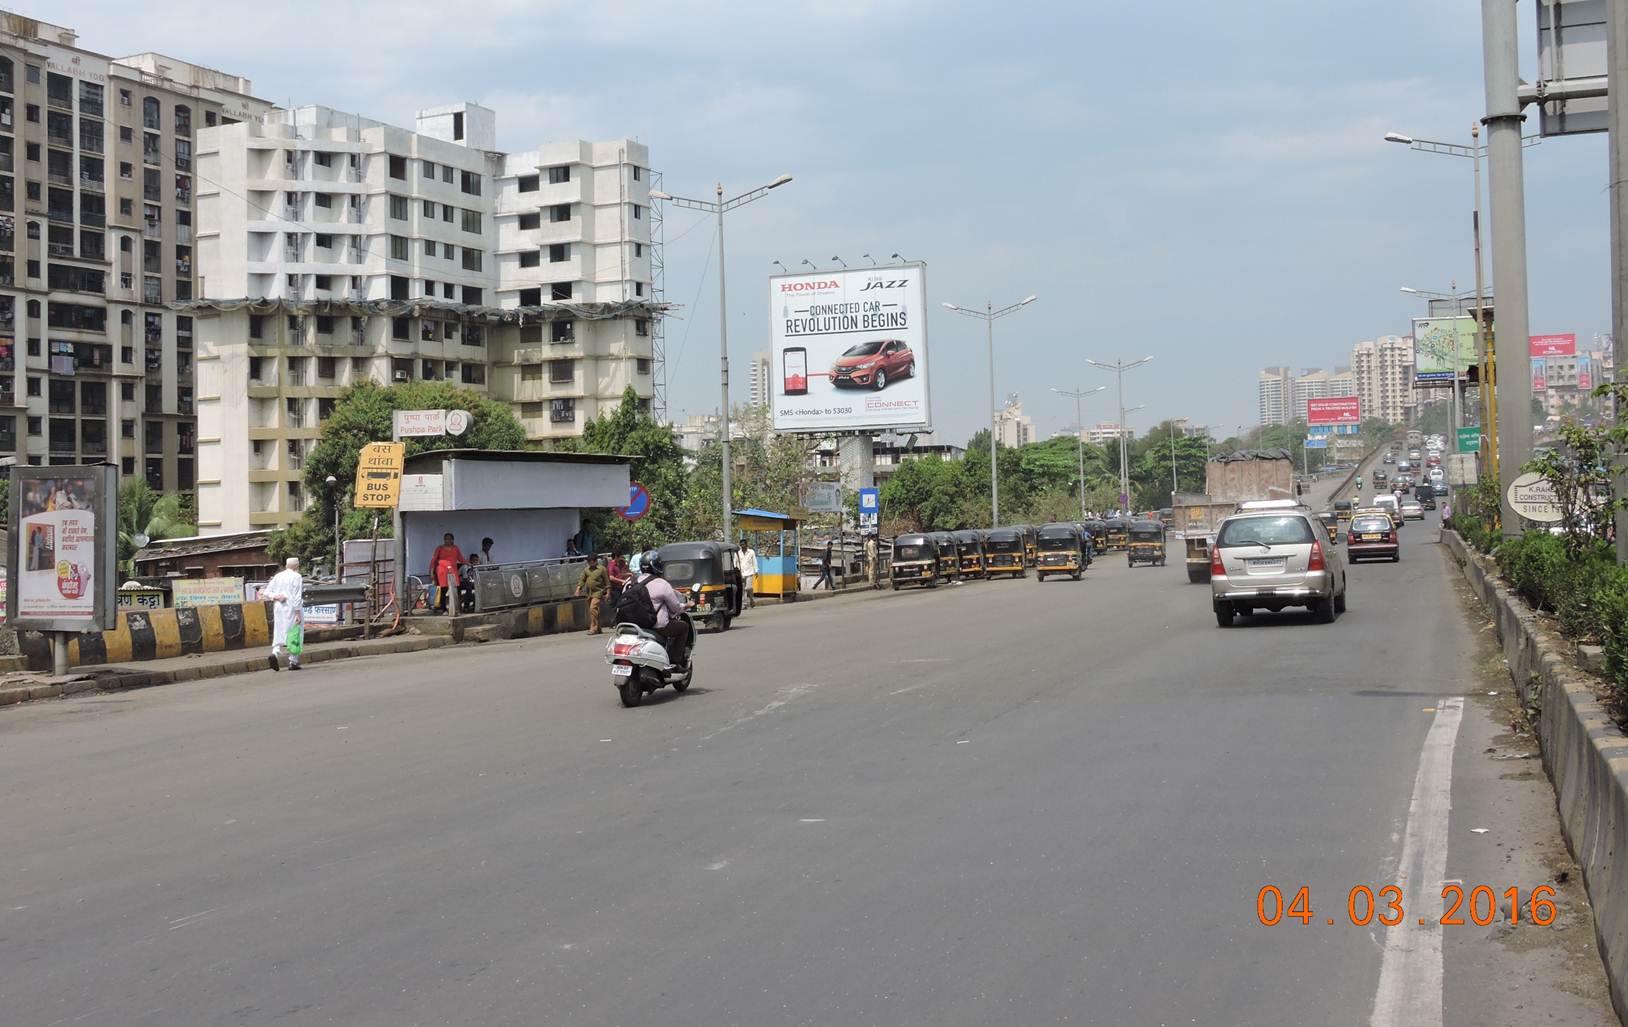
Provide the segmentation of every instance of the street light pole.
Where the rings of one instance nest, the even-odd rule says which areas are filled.
[[[324,482],[329,486],[334,510],[334,535],[335,545],[334,568],[334,579],[336,583],[342,579],[342,544],[340,534],[340,510],[338,480],[334,475],[327,475]]]
[[[711,201],[699,200],[676,196],[657,190],[650,190],[650,198],[671,202],[676,206],[715,214],[718,248],[720,308],[719,313],[720,383],[721,396],[720,427],[722,511],[721,537],[726,543],[731,539],[732,483],[727,326],[728,320],[724,234],[724,213],[761,198],[771,190],[792,181],[791,174],[783,174],[767,184],[725,201],[721,182],[715,185],[715,199]]]
[[[1083,451],[1083,411],[1082,402],[1084,397],[1103,391],[1106,387],[1100,386],[1089,390],[1065,390],[1051,387],[1052,392],[1074,398],[1076,402],[1076,425],[1080,505],[1082,522],[1086,516],[1086,504]]]
[[[1150,362],[1155,358],[1151,355],[1127,363],[1122,360],[1111,363],[1102,362],[1087,358],[1087,363],[1100,368],[1114,371],[1117,375],[1119,419],[1118,428],[1120,456],[1120,478],[1121,514],[1128,514],[1129,497],[1128,484],[1127,450],[1125,438],[1125,420],[1127,412],[1124,403],[1123,376],[1125,371]]]
[[[1018,302],[998,309],[993,308],[992,302],[987,302],[984,311],[951,303],[943,303],[945,308],[961,315],[985,319],[988,357],[990,423],[991,499],[991,528],[999,526],[998,490],[998,458],[997,411],[995,407],[995,390],[993,332],[992,328],[994,320],[1008,315],[1033,302],[1038,297],[1031,295]]]

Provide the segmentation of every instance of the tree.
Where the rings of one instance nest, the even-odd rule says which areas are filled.
[[[817,477],[810,465],[815,444],[813,436],[771,433],[765,407],[755,407],[736,412],[735,423],[741,427],[741,435],[731,439],[731,509],[758,508],[782,513],[801,503],[807,485]],[[715,441],[702,448],[689,475],[688,485],[679,520],[681,538],[714,539],[719,536],[722,505],[721,446]]]
[[[307,456],[303,478],[307,494],[312,498],[301,518],[286,529],[273,534],[267,549],[274,561],[297,555],[309,566],[335,559],[333,532],[335,504],[341,504],[341,533],[345,538],[368,537],[375,517],[372,511],[351,509],[347,493],[353,486],[360,449],[368,443],[391,441],[393,411],[421,409],[462,409],[471,413],[471,426],[463,436],[418,437],[405,440],[407,457],[426,452],[460,448],[512,451],[522,449],[526,441],[524,429],[508,405],[447,381],[419,381],[383,386],[367,380],[346,390],[322,425],[322,437]],[[383,517],[379,526],[381,538],[391,533],[390,518]],[[330,475],[337,480],[332,487],[325,482]]]
[[[136,544],[137,535],[146,535],[149,542],[195,535],[197,531],[195,523],[188,515],[190,504],[179,493],[163,493],[152,488],[144,478],[130,476],[122,482],[119,491],[117,543],[118,563],[121,575],[127,577],[134,574],[134,554],[142,547]]]
[[[586,526],[596,548],[619,553],[628,553],[656,547],[678,537],[679,516],[687,491],[687,475],[684,465],[684,451],[673,431],[639,410],[639,399],[633,388],[628,386],[617,409],[585,424],[581,438],[565,440],[558,446],[561,450],[610,454],[630,457],[630,478],[645,487],[651,498],[649,512],[637,521],[628,522],[613,511],[595,511],[586,518]]]
[[[1617,455],[1628,451],[1628,424],[1594,427],[1567,420],[1558,429],[1559,441],[1526,464],[1523,470],[1540,474],[1557,495],[1567,556],[1576,561],[1589,551],[1609,538],[1615,514],[1628,503],[1628,498],[1614,495],[1612,475],[1623,459]],[[1611,397],[1618,408],[1628,401],[1628,384],[1607,382],[1595,389],[1595,396]]]

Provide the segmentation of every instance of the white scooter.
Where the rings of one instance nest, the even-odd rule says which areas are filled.
[[[668,658],[664,640],[653,632],[631,623],[620,623],[616,625],[606,647],[605,660],[611,666],[612,680],[625,707],[634,707],[640,704],[645,694],[670,684],[679,693],[690,687],[694,670],[693,654],[696,638],[695,628],[689,613],[680,614],[688,630],[688,638],[684,644],[682,666],[675,667]]]

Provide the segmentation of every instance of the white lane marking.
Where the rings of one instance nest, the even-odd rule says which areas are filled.
[[[800,684],[779,690],[776,698],[758,709],[740,716],[700,740],[703,743],[759,717],[773,712],[786,706],[796,697],[819,686],[813,684]]]
[[[213,912],[220,907],[213,907],[198,913],[192,914],[170,921],[169,930],[173,931],[190,925]]]
[[[820,823],[825,822],[824,818],[802,818],[798,821],[801,823]]]
[[[1382,961],[1371,1022],[1372,1027],[1438,1027],[1443,1017],[1442,925],[1431,913],[1445,870],[1451,802],[1452,759],[1462,715],[1462,698],[1441,698],[1424,742],[1409,808],[1396,880],[1404,894],[1404,908],[1408,914],[1401,924],[1385,930]],[[1426,923],[1418,923],[1422,912]]]
[[[725,859],[711,863],[706,866],[706,870],[713,871],[721,870],[729,865],[729,861]]]

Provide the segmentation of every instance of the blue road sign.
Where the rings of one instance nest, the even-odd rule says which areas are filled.
[[[873,487],[858,489],[859,509],[860,513],[876,513],[879,509],[879,489]]]
[[[636,482],[631,482],[629,492],[630,501],[628,505],[617,510],[618,515],[628,521],[636,521],[648,513],[651,505],[651,498],[647,488]]]
[[[1308,449],[1324,449],[1328,448],[1328,441],[1326,437],[1312,436],[1308,436],[1304,442],[1304,447]]]

